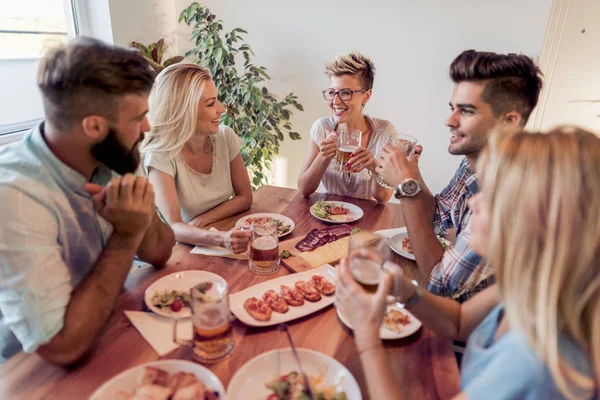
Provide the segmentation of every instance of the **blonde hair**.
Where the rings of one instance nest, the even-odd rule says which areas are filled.
[[[490,217],[490,263],[495,266],[497,279],[505,304],[506,315],[511,326],[523,332],[530,344],[549,369],[557,386],[566,398],[576,398],[579,390],[591,392],[598,391],[600,352],[600,138],[589,132],[572,127],[559,127],[546,134],[519,132],[493,134],[489,145],[479,161],[478,170]],[[563,334],[567,334],[590,359],[594,375],[591,379],[583,375],[566,362],[559,352],[559,342]]]
[[[151,131],[147,133],[140,147],[141,153],[154,152],[166,153],[168,158],[173,157],[179,153],[187,141],[194,135],[197,123],[199,103],[207,81],[211,80],[210,72],[196,64],[178,63],[165,68],[157,77],[149,98],[149,112],[148,116],[151,127]]]
[[[332,62],[326,63],[326,73],[329,77],[333,76],[352,75],[356,77],[361,84],[362,89],[368,90],[373,88],[373,84],[375,75],[375,66],[371,59],[356,51],[350,53],[347,55],[339,56]]]

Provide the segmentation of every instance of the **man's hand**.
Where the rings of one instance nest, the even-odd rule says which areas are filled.
[[[126,237],[143,236],[150,225],[155,211],[153,188],[147,179],[142,177],[137,177],[132,174],[127,174],[122,177],[112,179],[106,187],[88,183],[83,188],[92,195],[92,201],[99,215],[112,224],[115,234]]]
[[[337,140],[338,136],[337,132],[333,131],[328,134],[326,138],[322,140],[319,144],[319,148],[321,156],[326,160],[331,160],[335,156],[337,149]]]
[[[395,147],[390,144],[386,144],[381,151],[376,161],[378,165],[375,170],[387,183],[394,187],[396,187],[405,180],[411,178],[417,180],[419,180],[420,175],[418,166],[418,162],[422,151],[422,146],[417,146],[415,153],[410,159],[406,158],[403,151]]]
[[[223,246],[229,250],[236,254],[242,253],[248,250],[248,246],[250,237],[250,230],[240,230],[235,228],[223,234]]]

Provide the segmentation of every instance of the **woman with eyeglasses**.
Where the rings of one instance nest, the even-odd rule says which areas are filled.
[[[526,399],[600,399],[600,199],[600,138],[592,133],[571,127],[561,127],[546,133],[495,134],[477,166],[482,191],[468,201],[473,214],[470,224],[472,233],[471,246],[496,268],[497,283],[462,304],[426,292],[399,275],[399,295],[409,311],[440,336],[468,341],[461,368],[460,392],[452,399]],[[392,287],[393,277],[385,273],[374,296],[366,293],[353,279],[346,259],[338,267],[337,301],[342,309],[353,310],[349,315],[371,399],[406,399],[390,367],[379,333],[386,306],[386,296]]]
[[[357,52],[345,55],[326,65],[326,72],[329,77],[329,88],[322,92],[332,112],[331,116],[319,119],[312,125],[309,146],[298,180],[299,191],[306,197],[317,190],[320,184],[327,193],[364,199],[374,199],[381,203],[388,202],[393,192],[377,184],[375,178],[375,155],[396,132],[391,122],[382,119],[372,118],[362,113],[371,96],[376,68],[370,59]],[[362,131],[361,146],[352,153],[345,167],[352,172],[340,172],[336,169],[335,160],[338,134],[341,129]]]

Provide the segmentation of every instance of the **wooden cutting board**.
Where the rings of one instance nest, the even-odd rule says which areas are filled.
[[[293,272],[302,272],[316,268],[327,263],[335,263],[348,254],[350,240],[350,236],[345,237],[331,243],[327,244],[309,252],[302,252],[295,248],[295,245],[303,239],[306,235],[279,243],[279,249],[280,253],[284,250],[289,251],[293,256],[286,259],[281,259],[282,264],[289,270]],[[372,234],[374,238],[376,235]]]

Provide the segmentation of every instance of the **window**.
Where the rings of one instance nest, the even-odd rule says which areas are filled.
[[[6,135],[13,135],[30,129],[43,115],[42,101],[36,83],[36,75],[40,57],[51,47],[67,42],[78,30],[75,9],[75,0],[0,0],[2,12],[0,14],[0,86],[2,90],[0,94],[0,144],[7,141]]]

